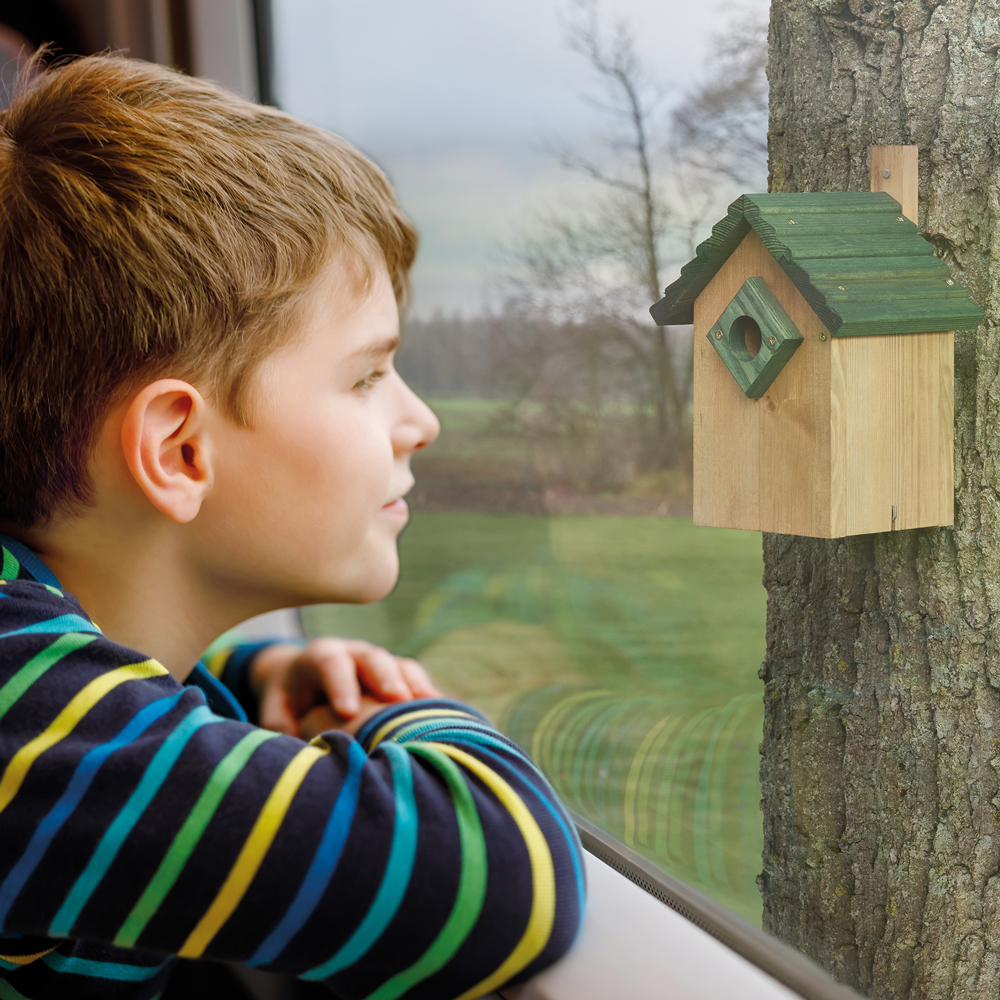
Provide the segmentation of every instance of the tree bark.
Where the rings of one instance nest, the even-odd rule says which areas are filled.
[[[996,290],[1000,269],[999,86],[1000,10],[997,0],[773,0],[770,25],[770,183],[773,191],[868,190],[871,144],[917,144],[920,164],[920,228],[987,313],[983,328],[956,335],[956,526],[828,541],[765,534],[764,555],[768,610],[762,779],[765,843],[763,875],[764,927],[814,957],[839,979],[876,998],[994,998],[1000,991],[1000,390]]]

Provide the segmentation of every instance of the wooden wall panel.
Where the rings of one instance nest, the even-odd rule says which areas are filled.
[[[843,535],[951,524],[953,520],[953,333],[899,335],[835,340],[833,347],[835,418],[832,429],[835,438],[842,438],[846,459]]]

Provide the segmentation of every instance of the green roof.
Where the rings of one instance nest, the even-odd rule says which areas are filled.
[[[969,299],[966,290],[952,279],[950,269],[918,231],[915,224],[902,216],[899,203],[883,192],[832,192],[785,194],[745,194],[731,204],[727,216],[714,226],[710,237],[698,246],[695,258],[683,267],[679,278],[649,310],[658,325],[693,323],[694,301],[752,228],[828,329],[835,337],[973,329],[983,321],[983,311]]]

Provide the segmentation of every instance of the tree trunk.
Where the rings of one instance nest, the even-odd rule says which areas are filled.
[[[868,190],[871,144],[917,144],[920,168],[920,227],[988,314],[983,328],[956,336],[956,526],[828,541],[765,534],[764,555],[768,610],[762,779],[765,842],[763,875],[764,927],[815,958],[840,980],[878,998],[994,998],[1000,993],[1000,412],[1000,350],[994,292],[1000,276],[998,78],[1000,19],[997,0],[772,0],[770,29],[770,172],[773,191]]]

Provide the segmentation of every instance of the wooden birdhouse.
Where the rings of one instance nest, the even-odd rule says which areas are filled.
[[[694,521],[698,524],[827,538],[953,523],[953,330],[977,327],[984,316],[916,228],[916,147],[873,147],[873,192],[747,194],[736,200],[651,312],[658,325],[694,323]]]

